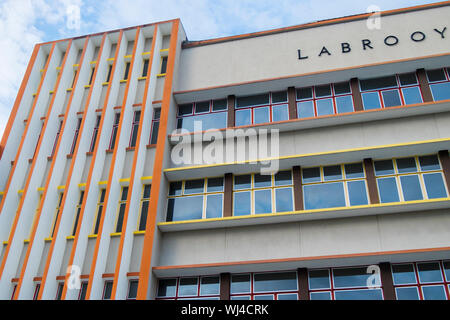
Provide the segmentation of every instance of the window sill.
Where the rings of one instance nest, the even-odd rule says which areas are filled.
[[[135,149],[135,147],[128,147],[127,146],[126,151],[134,151]]]
[[[44,241],[46,242],[50,242],[54,239],[51,237],[47,237],[49,238],[45,238]]]
[[[75,236],[68,236],[67,235],[66,240],[71,240],[75,239]]]
[[[120,80],[120,83],[126,83],[129,81],[127,79],[124,79]]]
[[[89,240],[90,239],[92,238],[96,238],[99,236],[96,234],[90,234],[92,235],[88,235]]]
[[[93,154],[93,152],[86,152],[86,156],[92,156]]]
[[[155,144],[150,144],[146,146],[147,149],[156,148],[157,145]]]
[[[72,159],[73,155],[74,154],[67,154],[66,157],[68,159]]]
[[[419,211],[426,210],[433,210],[446,209],[450,208],[450,198],[441,198],[437,199],[377,204],[364,205],[360,206],[307,210],[288,212],[271,214],[251,215],[235,217],[230,217],[170,222],[164,222],[158,223],[158,228],[163,232],[171,232],[191,230],[210,229],[247,226],[285,223],[326,219],[342,218],[362,216],[378,215],[394,213]]]
[[[108,153],[112,153],[115,151],[112,149],[108,149],[104,152]]]
[[[110,237],[119,237],[123,234],[121,232],[117,232],[116,233],[112,233],[111,232]]]
[[[162,74],[159,74],[158,73],[157,78],[161,78],[166,76],[166,73]]]
[[[143,231],[134,231],[133,234],[136,235],[145,235],[145,230],[141,230]]]

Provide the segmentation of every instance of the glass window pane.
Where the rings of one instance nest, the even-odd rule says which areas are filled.
[[[411,264],[402,264],[400,265],[392,265],[393,279],[393,281],[395,285],[409,284],[413,284],[417,283],[413,265]]]
[[[328,83],[327,85],[315,86],[315,96],[317,97],[321,97],[330,96],[331,94],[331,87]]]
[[[379,97],[378,92],[367,92],[369,93],[364,93],[362,94],[363,104],[365,110],[377,109],[381,108],[381,105]]]
[[[152,185],[144,185],[144,187],[143,198],[146,199],[150,198],[151,186]],[[104,202],[104,195],[105,189],[103,189],[102,192],[101,198],[100,202]]]
[[[277,188],[279,189],[275,189],[276,205],[276,212],[288,212],[293,210],[293,203],[292,188]]]
[[[106,281],[104,287],[103,299],[105,300],[109,300],[111,297],[112,290],[113,284],[113,282],[111,281]]]
[[[398,106],[402,105],[400,97],[399,92],[398,90],[390,90],[388,91],[382,91],[382,95],[384,104],[385,107],[389,107]]]
[[[137,296],[138,282],[137,280],[133,280],[129,282],[129,288],[128,292],[127,299],[136,299]]]
[[[339,83],[335,83],[334,86],[335,93],[336,95],[340,94],[344,94],[349,93],[351,92],[350,87],[350,83],[348,82],[343,82]]]
[[[245,192],[235,192],[234,195],[234,216],[250,215],[251,213],[251,194],[250,190]]]
[[[381,77],[363,80],[360,80],[360,84],[361,88],[362,91],[378,89],[397,86],[396,76],[387,76],[385,77]]]
[[[444,261],[443,263],[445,276],[447,282],[448,281],[449,283],[450,279],[450,261]]]
[[[315,116],[314,111],[314,105],[313,101],[306,101],[302,102],[298,102],[297,105],[298,118],[308,118],[313,117]]]
[[[418,300],[420,299],[417,287],[402,287],[400,288],[395,288],[397,300]]]
[[[255,295],[254,298],[254,300],[274,300],[274,295]]]
[[[228,105],[227,106],[228,102],[227,99],[220,99],[216,100],[213,100],[213,106],[212,110],[215,111],[226,110]]]
[[[417,84],[417,80],[416,75],[413,71],[412,73],[408,73],[399,75],[400,84],[403,85],[410,85]]]
[[[329,166],[323,167],[324,177],[324,181],[338,180],[342,179],[342,175],[341,166],[337,165],[338,166]]]
[[[285,272],[281,273],[274,273],[254,274],[254,292],[280,291],[290,291],[297,290],[297,281],[296,272]]]
[[[275,186],[292,185],[292,174],[290,170],[286,170],[288,171],[278,171],[275,175]]]
[[[178,110],[179,117],[180,116],[191,114],[193,113],[193,105],[191,102],[190,104],[187,104],[179,105]]]
[[[237,97],[236,102],[236,106],[237,108],[253,106],[265,104],[269,104],[269,93],[264,93],[266,94],[262,94],[244,97]]]
[[[181,195],[182,187],[182,182],[180,181],[178,182],[171,182],[170,184],[169,191],[169,195],[172,196]]]
[[[338,182],[334,183],[330,183],[310,185],[304,185],[304,195],[305,209],[316,209],[323,208],[342,207],[346,207],[344,190],[342,182]]]
[[[272,213],[272,191],[270,190],[256,190],[258,191],[254,191],[255,205],[255,214],[259,214]]]
[[[335,294],[335,299],[338,300],[383,300],[382,293],[381,289],[366,289],[364,290],[352,290],[336,291]]]
[[[192,194],[203,193],[204,191],[204,179],[199,179],[197,180],[189,180],[185,181],[184,195],[185,194]]]
[[[317,182],[321,181],[320,170],[319,166],[315,168],[310,168],[302,169],[302,179],[303,183],[306,183]]]
[[[432,84],[430,85],[434,100],[435,101],[447,100],[450,99],[450,82],[444,82],[446,83]]]
[[[223,178],[221,177],[217,178],[208,178],[207,183],[207,192],[219,192],[223,191]]]
[[[398,202],[400,201],[397,188],[397,183],[394,177],[389,177],[391,178],[381,178],[377,179],[378,188],[380,197],[380,203]]]
[[[377,176],[387,175],[394,174],[394,171],[393,164],[392,160],[384,160],[380,161],[375,161],[374,164],[375,172]]]
[[[254,174],[254,188],[268,187],[272,186],[272,176],[270,175],[268,175]]]
[[[195,113],[199,113],[208,112],[210,111],[210,102],[208,101],[204,102],[199,102],[195,103]]]
[[[419,157],[420,168],[422,172],[423,171],[439,170],[441,169],[438,158],[436,155],[430,155],[428,156],[423,156]]]
[[[236,110],[235,115],[235,126],[238,126],[251,125],[251,111],[250,109],[247,109],[243,110]]]
[[[368,204],[368,201],[366,187],[365,181],[352,181],[347,183],[350,204],[351,206],[364,205]]]
[[[444,286],[440,285],[438,286],[423,286],[422,288],[422,292],[424,300],[445,300],[447,299],[446,294],[444,288]]]
[[[178,221],[198,219],[202,219],[203,205],[203,196],[191,196],[189,197],[182,197],[173,199],[169,199],[168,206],[167,221]]]
[[[202,277],[200,283],[200,295],[215,295],[220,293],[220,284],[219,277],[215,276],[217,277]]]
[[[411,87],[409,88],[404,88],[403,87],[402,92],[404,99],[406,105],[422,103],[423,102],[419,87]]]
[[[160,279],[158,285],[157,297],[175,297],[176,295],[177,280],[175,279]]]
[[[178,122],[178,129],[182,128],[191,132],[225,128],[227,123],[227,112],[218,112],[216,113],[210,113],[180,118]]]
[[[287,102],[287,91],[281,91],[279,92],[273,92],[272,95],[272,103],[276,103]]]
[[[433,70],[427,70],[427,73],[428,79],[430,82],[441,81],[446,80],[444,69],[437,69]]]
[[[218,218],[222,217],[223,205],[223,200],[222,202],[223,195],[221,194],[213,194],[207,196],[206,215],[206,219],[213,218]]]
[[[346,178],[349,179],[359,178],[363,178],[364,176],[363,164],[361,163],[354,163],[350,164],[347,164],[344,166]]]
[[[312,289],[326,289],[330,288],[329,270],[325,269],[323,270],[311,270],[308,272],[309,278],[309,288]]]
[[[288,105],[284,104],[285,105],[277,105],[272,107],[272,121],[275,122],[280,121],[289,120],[289,116]]]
[[[251,300],[250,297],[251,296],[233,296],[232,295],[231,300]]]
[[[443,280],[442,278],[442,274],[440,268],[440,264],[437,262],[429,262],[427,263],[418,263],[417,265],[419,277],[419,281],[422,283],[439,282]]]
[[[180,281],[178,291],[178,296],[195,296],[197,295],[198,287],[198,278],[181,278]]]
[[[354,112],[354,109],[352,96],[340,96],[342,97],[337,97],[335,98],[337,110],[337,113],[342,114],[340,113],[345,113]]]
[[[447,193],[445,187],[442,174],[440,173],[434,173],[430,174],[424,174],[423,177],[428,198],[431,199],[439,198],[443,198],[447,197]]]
[[[367,272],[367,267],[358,267],[356,268],[341,268],[333,269],[333,277],[334,287],[337,288],[363,287],[367,287],[367,280],[372,274]]]
[[[239,176],[234,176],[234,188],[235,190],[244,189],[250,189],[251,187],[251,175],[237,175]]]
[[[310,293],[310,299],[313,300],[331,300],[331,292],[314,292]]]
[[[297,89],[297,100],[307,99],[311,99],[312,97],[312,88],[308,87],[306,88],[301,88]]]
[[[249,274],[245,274],[243,275],[232,275],[231,278],[231,294],[242,293],[249,293],[250,291],[250,276]]]
[[[422,192],[420,184],[418,175],[408,175],[406,176],[401,176],[400,179],[401,184],[404,198],[405,201],[422,200],[423,198]]]
[[[317,110],[317,114],[318,116],[322,116],[327,115],[334,114],[333,101],[332,99],[321,99],[316,101]]]
[[[277,296],[277,300],[298,300],[298,298],[297,294],[278,294]]]
[[[270,122],[270,114],[269,116],[270,108],[268,107],[261,107],[259,108],[255,108],[253,109],[254,115],[254,124],[266,123]]]
[[[400,159],[396,159],[397,168],[399,173],[410,173],[417,172],[417,168],[416,163],[414,158],[402,158]]]

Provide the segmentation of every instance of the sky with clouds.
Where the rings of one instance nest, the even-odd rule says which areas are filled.
[[[436,2],[425,0],[265,0],[130,0],[123,1],[109,0],[0,0],[0,136],[2,135],[27,65],[34,46],[37,43],[82,35],[176,18],[180,18],[189,40],[199,40],[259,31],[367,12],[367,7],[375,5],[382,10],[386,10]],[[79,28],[74,28],[68,18],[68,13],[73,6],[79,7],[81,12]]]

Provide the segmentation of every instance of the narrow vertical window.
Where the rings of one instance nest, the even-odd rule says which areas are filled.
[[[76,213],[71,235],[74,236],[75,236],[77,229],[77,228],[79,221],[79,217],[81,210],[81,208],[84,196],[84,191],[81,191],[79,201],[76,207]]]
[[[40,288],[40,283],[37,283],[35,287],[35,291],[34,293],[33,300],[37,300],[39,294]]]
[[[132,127],[130,140],[129,147],[135,147],[139,126],[141,111],[135,111],[134,113]]]
[[[92,83],[93,78],[95,71],[95,67],[92,67],[91,72],[89,83],[90,86]]]
[[[122,232],[123,221],[124,217],[127,200],[128,192],[128,187],[123,187],[122,190],[121,198],[119,202],[119,210],[116,224],[116,228],[115,232],[118,233]]]
[[[105,281],[104,289],[103,291],[103,295],[102,299],[105,300],[110,300],[111,298],[113,283],[113,281]]]
[[[62,282],[58,283],[58,285],[57,292],[55,300],[60,300],[62,299],[62,295],[64,284],[65,283]]]
[[[54,220],[52,226],[53,224],[52,230],[50,236],[52,238],[53,238],[56,226],[57,221],[59,216],[61,203],[62,202],[63,194],[64,193],[60,193],[59,196],[57,207],[56,207]]]
[[[149,59],[146,59],[142,62],[144,62],[143,67],[142,77],[147,77],[149,63]]]
[[[78,121],[76,129],[74,135],[74,137],[70,152],[71,156],[74,153],[75,147],[78,139],[79,131],[81,124],[82,119],[80,118],[78,118]]]
[[[161,67],[160,74],[166,74],[167,68],[167,61],[168,57],[162,57],[161,62]]]
[[[38,146],[41,135],[42,134],[43,124],[42,124],[39,134],[36,144],[32,159],[34,159],[35,155],[36,155],[37,147]]]
[[[110,142],[109,148],[110,150],[114,149],[115,145],[115,144],[117,133],[118,128],[120,119],[120,113],[116,113],[115,116]]]
[[[53,157],[54,153],[56,148],[57,142],[59,138],[62,126],[63,121],[61,120],[59,125],[57,133],[55,138],[54,143],[50,157]]]
[[[107,75],[106,82],[109,83],[112,71],[112,65],[109,65],[108,73]]]
[[[11,296],[11,300],[15,299],[14,298],[15,293],[17,288],[17,283],[15,286],[14,284],[13,291]]]
[[[158,135],[159,125],[161,110],[159,107],[158,109],[154,109],[154,114],[152,122],[151,134],[150,139],[150,144],[156,144],[157,142]]]
[[[73,88],[74,87],[75,81],[77,74],[77,70],[75,70],[74,72],[71,88]]]
[[[141,209],[140,213],[139,226],[138,230],[143,232],[146,228],[146,224],[150,197],[151,185],[144,185],[143,196],[142,194],[141,205]]]
[[[85,300],[86,293],[88,285],[88,282],[82,282],[81,284],[81,288],[80,288],[78,300]]]
[[[101,116],[97,116],[96,121],[96,122],[93,133],[91,141],[91,143],[90,147],[89,152],[93,152],[95,148],[96,141],[98,134],[99,127],[101,118]]]
[[[105,196],[106,192],[106,189],[101,189],[101,191],[98,203],[97,204],[97,212],[94,226],[93,233],[95,236],[96,234],[97,236],[99,227],[103,209]]]
[[[125,71],[123,80],[128,80],[129,73],[130,69],[130,62],[127,62],[125,67]]]
[[[138,282],[138,280],[130,280],[129,283],[127,298],[127,300],[135,300],[137,296]]]

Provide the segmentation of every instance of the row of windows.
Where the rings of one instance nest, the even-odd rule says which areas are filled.
[[[308,270],[308,283],[309,299],[314,300],[384,300],[380,275],[366,266],[358,266],[356,267],[348,267],[313,269]],[[450,278],[450,261],[427,262],[392,264],[391,271],[397,300],[449,300]],[[299,280],[297,271],[232,274],[230,284],[230,300],[298,300],[299,294]],[[159,280],[157,290],[157,299],[171,300],[220,299],[220,281],[219,276],[199,277],[187,277],[164,279]]]
[[[388,203],[429,199],[446,198],[448,193],[444,180],[441,164],[437,155],[422,156],[374,161],[376,181],[381,203]],[[366,175],[363,163],[354,163],[306,168],[302,168],[301,179],[303,198],[303,206],[305,210],[356,206],[369,204],[369,199]],[[235,175],[233,179],[233,216],[238,216],[289,212],[294,210],[294,182],[291,170],[284,170],[272,175],[251,174]],[[172,182],[169,187],[167,221],[177,221],[199,219],[219,218],[223,216],[223,209],[224,177],[210,178]]]
[[[417,75],[413,72],[404,74],[381,77],[359,81],[364,110],[387,108],[396,106],[416,104],[424,102]],[[349,82],[336,83],[309,87],[298,88],[296,92],[297,118],[308,118],[354,112],[353,93]],[[235,107],[235,126],[251,125],[289,120],[288,96],[287,91],[281,91],[236,98]],[[179,105],[177,118],[178,122],[177,128],[194,132],[194,120],[202,123],[202,130],[218,129],[227,127],[227,99],[209,101],[192,103]],[[429,70],[427,74],[434,101],[450,99],[450,81],[449,72],[450,68],[445,69]]]

